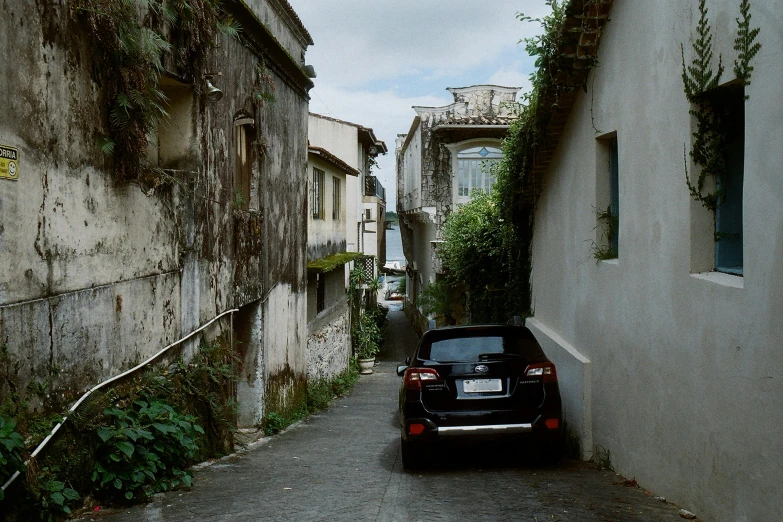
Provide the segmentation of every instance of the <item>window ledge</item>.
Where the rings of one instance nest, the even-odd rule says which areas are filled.
[[[601,264],[619,266],[619,259],[617,258],[613,258],[615,259],[611,259],[601,260]]]
[[[744,278],[741,276],[718,272],[705,272],[701,273],[691,274],[691,277],[702,280],[711,282],[723,286],[733,288],[744,289]]]

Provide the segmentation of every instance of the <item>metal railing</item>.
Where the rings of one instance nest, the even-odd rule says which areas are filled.
[[[50,433],[38,446],[24,463],[24,468],[28,465],[48,443],[60,429],[70,416],[92,393],[105,386],[135,372],[144,367],[159,357],[171,348],[180,344],[189,339],[226,315],[231,314],[232,323],[231,328],[231,333],[233,337],[233,313],[240,311],[237,309],[231,309],[220,314],[208,322],[181,339],[167,346],[140,364],[130,369],[95,386],[88,391],[75,403],[70,407],[67,413],[59,423],[54,427]],[[18,469],[0,488],[4,491],[14,482],[21,472]]]
[[[366,176],[365,179],[364,195],[371,196],[376,196],[385,202],[385,189],[380,182],[377,177],[373,176]]]

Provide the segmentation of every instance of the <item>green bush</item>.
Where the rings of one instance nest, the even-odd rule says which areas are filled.
[[[23,460],[21,456],[21,452],[24,448],[24,441],[20,433],[15,430],[16,424],[15,420],[10,420],[0,417],[0,483],[4,483],[16,471],[21,469],[23,464]],[[4,500],[4,492],[0,489],[0,500]]]
[[[145,498],[154,493],[167,490],[181,484],[190,485],[193,477],[183,469],[190,463],[198,448],[196,440],[205,433],[192,415],[183,415],[167,404],[156,400],[149,403],[143,400],[134,400],[125,410],[114,406],[103,411],[110,423],[96,429],[96,462],[92,477],[96,492],[106,498],[116,500]]]
[[[366,312],[361,315],[357,324],[353,330],[353,336],[356,349],[356,356],[360,359],[373,357],[378,353],[380,344],[378,340],[382,341],[383,337],[383,333],[379,327],[372,313]]]

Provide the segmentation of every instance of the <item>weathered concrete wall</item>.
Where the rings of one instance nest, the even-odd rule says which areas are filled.
[[[680,43],[684,43],[687,61],[698,18],[696,4],[671,0],[656,2],[616,2],[599,48],[599,66],[588,83],[590,91],[577,101],[546,178],[536,217],[532,279],[536,319],[592,362],[592,434],[594,443],[608,449],[617,472],[636,478],[641,485],[698,514],[704,520],[752,521],[778,519],[783,506],[776,484],[783,461],[778,448],[783,437],[783,381],[775,369],[783,367],[783,320],[783,276],[779,268],[783,252],[783,178],[779,175],[783,157],[783,114],[778,107],[783,96],[783,65],[778,54],[783,45],[783,17],[775,1],[751,1],[752,24],[759,27],[762,48],[755,60],[751,86],[746,87],[743,222],[744,277],[694,271],[691,256],[710,229],[693,226],[702,208],[691,200],[684,180],[683,145],[691,143],[692,121],[682,85]],[[599,148],[591,119],[601,132],[617,131],[619,155],[619,260],[595,263],[589,247],[596,234],[597,155]],[[738,2],[718,0],[708,3],[716,54],[721,52],[726,69],[724,81],[731,80]]]
[[[115,178],[111,159],[104,158],[95,145],[96,138],[107,134],[106,103],[87,33],[66,6],[15,1],[1,5],[0,42],[6,52],[0,60],[0,88],[10,96],[0,123],[0,143],[20,149],[19,181],[0,180],[0,261],[7,268],[0,277],[0,343],[7,346],[9,366],[3,372],[23,392],[30,380],[48,380],[69,399],[72,394],[144,358],[227,309],[264,301],[257,314],[244,314],[252,331],[245,356],[256,368],[246,378],[253,403],[243,405],[245,417],[256,423],[262,416],[269,378],[290,371],[294,382],[305,378],[305,341],[307,81],[296,82],[280,68],[270,67],[276,102],[260,106],[253,95],[257,82],[255,66],[264,56],[225,35],[206,63],[225,98],[210,106],[191,86],[165,79],[172,117],[159,131],[148,157],[179,179],[173,186],[149,192]],[[252,211],[240,210],[235,203],[236,138],[235,119],[250,118],[257,137],[253,170]],[[289,38],[288,50],[301,66],[306,45],[299,36]],[[268,346],[273,366],[259,370]],[[292,395],[299,387],[284,384],[278,394]],[[183,349],[186,356],[198,345],[196,339]],[[261,331],[270,324],[274,332]]]
[[[309,35],[302,25],[300,20],[286,0],[243,0],[243,3],[249,7],[263,24],[268,28],[278,42],[290,56],[304,66],[305,62],[304,51],[310,41]]]
[[[282,326],[275,328],[265,328],[263,334],[264,357],[265,413],[273,412],[288,412],[302,405],[305,397],[307,370],[307,344],[306,297],[304,293],[293,292],[289,285],[279,284],[272,289],[263,307],[265,324]]]

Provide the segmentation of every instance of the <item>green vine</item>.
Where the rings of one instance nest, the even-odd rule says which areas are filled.
[[[611,204],[604,210],[596,211],[597,227],[600,227],[602,232],[602,240],[600,244],[593,242],[591,250],[596,261],[618,259],[618,250],[612,246],[613,240],[617,234],[619,226],[619,216],[611,211]]]
[[[692,44],[693,57],[690,65],[686,65],[684,47],[681,43],[682,73],[685,96],[692,106],[689,112],[696,120],[696,130],[693,134],[693,143],[690,155],[694,163],[700,167],[699,174],[695,184],[691,180],[688,170],[686,148],[684,147],[684,155],[686,182],[692,198],[713,212],[725,199],[724,183],[727,170],[725,155],[727,129],[715,99],[724,69],[722,58],[719,53],[717,70],[713,70],[712,28],[709,24],[706,0],[700,0],[698,8],[700,14],[697,30],[698,37]],[[733,88],[749,85],[753,68],[749,63],[760,50],[761,44],[755,41],[759,32],[758,28],[750,29],[749,0],[742,0],[740,8],[742,19],[737,18],[738,32],[734,47],[739,53],[733,65],[737,83]],[[709,179],[712,186],[706,186]]]
[[[736,78],[742,81],[745,85],[749,85],[752,72],[754,68],[750,65],[750,61],[757,55],[761,48],[761,44],[755,41],[760,31],[760,28],[750,29],[750,23],[751,17],[749,0],[743,0],[740,6],[741,20],[737,17],[738,33],[735,43],[734,48],[739,53],[737,58],[734,63],[734,70]]]
[[[256,66],[256,77],[253,95],[256,102],[262,107],[265,103],[275,103],[276,100],[274,95],[275,87],[272,75],[266,67],[264,61],[259,61]]]
[[[97,50],[97,62],[105,87],[109,134],[98,139],[98,146],[103,153],[114,157],[116,172],[121,179],[132,180],[153,168],[144,159],[149,137],[168,115],[165,106],[168,100],[159,85],[159,79],[164,70],[164,55],[173,53],[175,63],[184,77],[193,79],[196,92],[205,72],[204,65],[208,51],[214,46],[218,31],[236,36],[240,28],[223,10],[221,0],[76,0],[71,8],[84,22]]]

